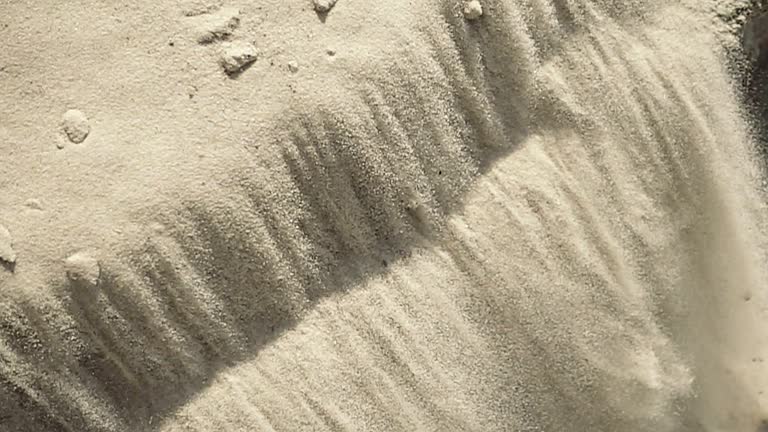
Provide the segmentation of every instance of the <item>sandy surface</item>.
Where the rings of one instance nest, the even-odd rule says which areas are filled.
[[[318,8],[309,0],[80,2],[0,2],[0,226],[0,431],[416,430],[541,431],[757,431],[766,413],[765,210],[749,132],[727,74],[712,4],[702,2],[485,0],[467,6],[462,1],[343,0]]]

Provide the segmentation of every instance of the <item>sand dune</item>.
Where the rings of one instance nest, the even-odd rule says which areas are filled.
[[[85,1],[63,4],[4,3],[0,34],[7,43],[0,60],[0,145],[5,156],[0,173],[0,224],[8,229],[0,248],[6,256],[0,280],[0,431],[420,430],[535,431],[755,431],[765,415],[765,208],[748,125],[743,120],[708,4],[702,2],[483,0],[481,14],[468,21],[461,1],[339,1],[319,15],[310,1],[105,3]],[[248,46],[245,58],[231,46]]]

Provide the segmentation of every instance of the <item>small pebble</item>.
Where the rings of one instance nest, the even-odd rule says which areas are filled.
[[[31,209],[38,210],[43,210],[43,207],[41,203],[38,199],[31,198],[31,199],[26,200],[24,204],[25,206]]]
[[[10,233],[7,228],[0,224],[0,260],[4,261],[11,264],[15,263],[17,258],[16,254],[12,247],[12,239]]]
[[[313,0],[313,5],[316,12],[321,13],[326,13],[330,11],[334,6],[338,0]]]
[[[225,44],[220,60],[220,64],[227,74],[235,74],[241,71],[256,60],[258,54],[254,45],[247,42],[238,41]]]
[[[481,3],[477,0],[472,0],[470,1],[465,1],[463,11],[464,17],[468,20],[475,20],[479,18],[483,15],[483,11]]]
[[[298,72],[299,68],[298,62],[294,61],[289,61],[287,64],[288,70],[293,73],[294,73]]]
[[[83,283],[89,286],[94,287],[98,285],[101,272],[99,262],[88,254],[79,251],[65,260],[65,268],[68,279],[73,282]]]
[[[239,9],[226,7],[211,13],[207,13],[190,18],[194,23],[196,31],[196,39],[198,43],[203,44],[209,43],[229,37],[240,24]]]
[[[331,48],[327,48],[329,49],[326,49],[326,54],[329,56],[335,56],[336,54],[336,53],[335,49]]]
[[[66,111],[62,117],[62,128],[68,139],[74,143],[82,143],[90,133],[90,125],[88,119],[83,112],[73,109]]]

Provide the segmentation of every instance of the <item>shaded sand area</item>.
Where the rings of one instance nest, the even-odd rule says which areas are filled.
[[[64,3],[19,1],[0,3],[0,151],[0,260],[0,431],[250,431],[254,430],[489,431],[757,431],[766,412],[765,208],[750,136],[728,76],[710,6],[702,1],[482,0],[482,12],[459,1],[341,0],[316,8],[310,1],[139,1],[126,4],[82,0]]]

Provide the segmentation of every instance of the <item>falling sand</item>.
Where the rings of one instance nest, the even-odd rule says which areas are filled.
[[[227,1],[37,2],[22,0],[0,4],[0,151],[0,249],[0,431],[569,431],[758,431],[768,413],[768,350],[764,202],[751,134],[734,88],[709,2],[654,0],[432,0],[340,0],[320,15],[310,0]],[[250,55],[231,77],[221,68],[221,52],[233,44],[248,46]],[[64,132],[61,123],[69,110],[83,114]]]

